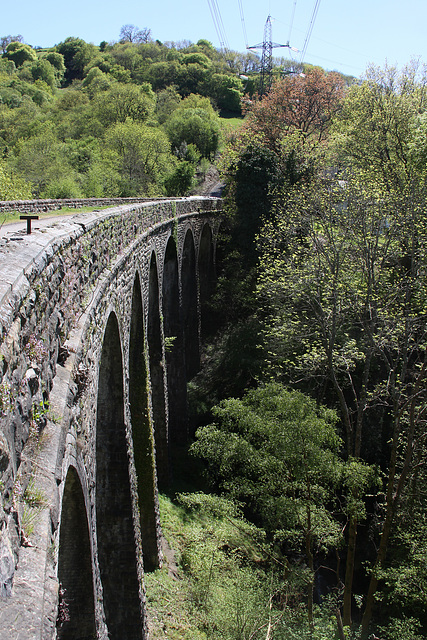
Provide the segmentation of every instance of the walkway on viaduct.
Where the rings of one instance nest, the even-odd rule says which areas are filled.
[[[221,221],[221,199],[195,197],[127,205],[64,219],[26,236],[13,234],[0,242],[0,633],[9,640],[90,639],[134,640],[147,638],[144,583],[144,572],[158,567],[162,563],[157,487],[169,482],[171,444],[187,441],[186,384],[199,369],[200,340],[208,301],[214,286],[216,240]]]

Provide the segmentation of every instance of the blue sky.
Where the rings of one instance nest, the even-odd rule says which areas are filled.
[[[110,41],[118,40],[121,26],[128,23],[151,29],[153,38],[163,41],[189,40],[195,42],[201,38],[210,39],[217,48],[221,46],[211,14],[208,0],[125,0],[74,0],[68,3],[55,0],[21,0],[17,3],[3,1],[0,18],[0,36],[22,34],[26,42],[34,46],[52,46],[70,36],[80,37],[97,45],[103,40]],[[357,76],[362,75],[369,62],[382,66],[387,62],[401,67],[417,56],[427,64],[427,1],[423,0],[321,0],[304,61]],[[302,51],[316,0],[273,0],[216,0],[222,20],[226,41],[230,49],[244,52],[246,44],[241,18],[240,5],[243,9],[245,29],[249,46],[262,42],[267,15],[272,15],[272,41],[285,45],[289,38],[290,44]],[[295,4],[295,12],[292,30],[289,29]],[[276,48],[274,55],[282,55],[282,51]],[[295,60],[299,60],[299,54],[293,54]]]

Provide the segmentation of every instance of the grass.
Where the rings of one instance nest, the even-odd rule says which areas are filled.
[[[31,480],[26,489],[23,495],[23,510],[21,522],[21,526],[24,537],[27,539],[33,534],[35,526],[39,520],[42,509],[47,505],[44,493],[35,486],[34,480]]]
[[[98,211],[112,207],[105,206],[103,207],[85,206],[77,208],[69,207],[65,207],[55,210],[37,212],[39,219],[43,219],[53,217],[57,217],[63,215],[67,215],[87,212]],[[20,222],[25,226],[25,221],[20,221],[20,215],[24,215],[21,212],[11,211],[0,216],[0,229],[1,226],[13,223]]]
[[[222,140],[221,147],[225,146],[224,145],[224,139],[228,138],[232,134],[240,129],[244,121],[243,117],[229,116],[221,114],[220,119],[220,123],[222,135]]]
[[[173,466],[173,482],[171,495],[160,494],[159,499],[162,530],[168,549],[162,569],[144,575],[151,640],[240,640],[266,638],[256,633],[257,627],[266,623],[269,612],[269,581],[262,567],[269,554],[264,532],[243,519],[237,507],[231,502],[216,495],[202,492],[200,488],[205,489],[200,460],[188,455],[187,447],[174,446],[172,454]]]
[[[268,622],[270,590],[270,582],[262,568],[266,550],[262,532],[241,518],[233,504],[218,496],[200,493],[178,494],[174,500],[165,495],[160,495],[160,508],[163,534],[176,555],[173,568],[167,561],[161,570],[146,574],[147,606],[150,623],[150,637],[155,640],[167,638],[174,640],[229,640],[264,637],[261,631]]]
[[[314,629],[308,627],[305,607],[306,577],[304,567],[291,565],[267,539],[264,531],[244,519],[238,506],[223,497],[201,491],[200,467],[197,460],[188,456],[183,448],[173,452],[174,468],[174,493],[159,495],[160,514],[163,536],[167,542],[163,568],[144,575],[150,640],[290,640],[332,640],[335,636],[335,609],[325,605],[323,612],[317,607]]]
[[[242,125],[244,121],[242,117],[232,117],[228,118],[220,118],[221,129],[226,133],[230,133],[231,132],[239,129]]]
[[[178,495],[173,499],[165,495],[159,495],[162,531],[174,553],[173,561],[169,552],[161,569],[145,574],[145,581],[150,640],[278,640],[332,640],[336,637],[335,600],[325,597],[322,609],[316,605],[313,629],[309,627],[304,602],[305,583],[303,575],[298,576],[288,563],[273,558],[272,549],[265,539],[263,532],[243,519],[234,505],[225,499],[212,494],[192,493]],[[358,639],[357,633],[346,635],[348,640]]]

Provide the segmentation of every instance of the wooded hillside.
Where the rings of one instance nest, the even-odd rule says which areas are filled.
[[[71,197],[157,195],[182,195],[192,188],[196,171],[203,173],[217,152],[221,133],[219,114],[221,110],[239,116],[244,84],[239,75],[256,69],[259,59],[251,53],[226,56],[218,51],[207,41],[162,44],[151,39],[148,30],[139,31],[130,24],[122,28],[120,42],[95,46],[72,36],[49,50],[37,50],[23,43],[21,37],[2,37],[3,55],[0,61],[0,136],[1,170],[0,199],[11,199],[25,197]]]

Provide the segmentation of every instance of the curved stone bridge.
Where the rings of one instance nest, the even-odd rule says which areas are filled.
[[[89,639],[135,640],[147,637],[143,573],[162,564],[157,486],[169,483],[171,443],[187,441],[186,384],[198,369],[200,337],[207,301],[213,288],[216,239],[221,220],[221,200],[213,198],[190,198],[122,206],[102,212],[76,215],[35,231],[31,236],[11,235],[0,241],[0,375],[0,479],[0,635],[8,640]]]

